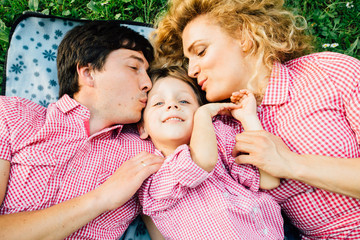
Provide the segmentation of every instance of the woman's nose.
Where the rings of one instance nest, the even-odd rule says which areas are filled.
[[[200,67],[199,66],[195,61],[191,60],[189,60],[188,75],[193,78],[197,78],[200,71]]]

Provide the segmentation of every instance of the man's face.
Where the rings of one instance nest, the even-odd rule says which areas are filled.
[[[127,49],[118,49],[109,54],[102,70],[93,72],[94,86],[96,90],[96,111],[99,111],[95,115],[102,117],[104,122],[109,126],[116,124],[126,124],[138,122],[141,117],[141,111],[146,106],[147,98],[147,93],[152,87],[151,81],[147,73],[149,65],[142,52],[139,52]]]

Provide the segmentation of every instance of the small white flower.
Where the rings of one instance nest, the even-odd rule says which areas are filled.
[[[334,48],[340,45],[337,43],[333,43],[329,46],[331,46],[331,48]]]
[[[327,43],[322,45],[323,48],[327,48],[330,47],[330,44]]]
[[[347,8],[353,8],[354,7],[353,2],[347,2],[346,5]]]

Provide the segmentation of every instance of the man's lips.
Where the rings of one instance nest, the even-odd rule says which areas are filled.
[[[139,100],[140,102],[144,104],[145,107],[147,103],[147,98],[143,98]]]

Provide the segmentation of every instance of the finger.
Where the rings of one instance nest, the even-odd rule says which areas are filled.
[[[232,156],[235,157],[239,155],[250,155],[255,153],[256,151],[256,145],[251,143],[237,142],[234,147],[232,152]]]
[[[250,93],[252,93],[247,89],[242,89],[238,91],[239,93],[245,95],[246,93],[246,95]]]
[[[233,150],[232,155],[232,156],[236,156],[242,152],[251,154],[255,152],[260,141],[261,143],[262,141],[260,134],[259,136],[260,132],[258,131],[247,131],[240,133],[235,136],[236,143]]]
[[[150,176],[150,175],[155,173],[161,168],[162,164],[158,163],[154,164],[148,165],[147,166],[142,168],[142,169],[139,173],[142,177],[144,180]]]
[[[254,158],[249,155],[240,155],[235,158],[235,162],[238,164],[250,164],[254,165],[256,164],[254,160]]]

